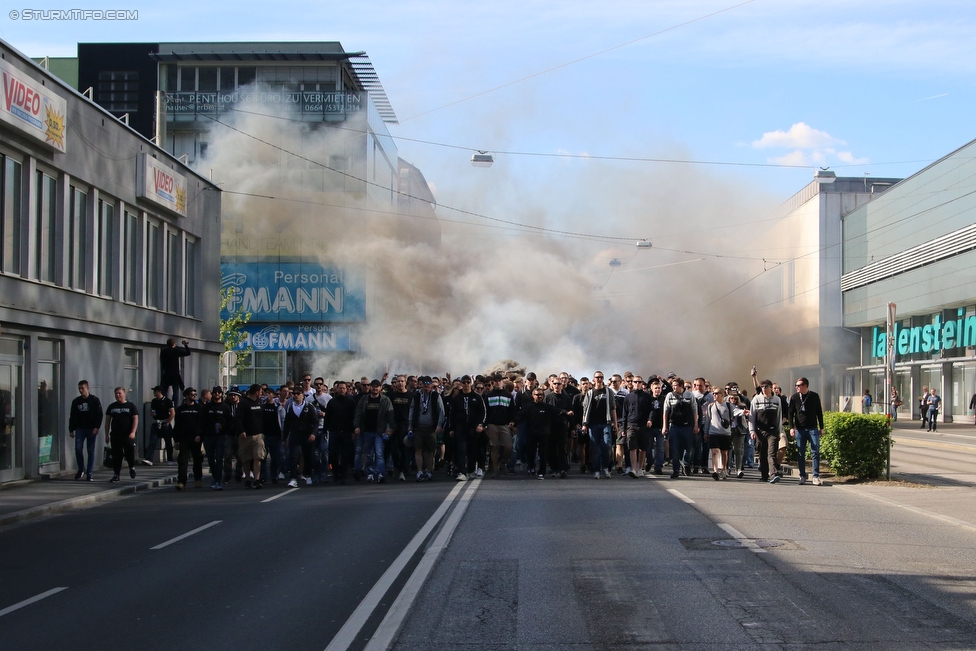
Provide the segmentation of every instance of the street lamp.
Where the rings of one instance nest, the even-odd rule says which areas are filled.
[[[821,167],[815,174],[813,179],[820,184],[828,184],[836,182],[836,173]]]
[[[479,151],[471,156],[471,164],[476,167],[490,167],[493,163],[493,156],[485,152],[486,151]]]

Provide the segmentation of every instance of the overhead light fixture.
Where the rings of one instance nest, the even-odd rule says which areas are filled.
[[[610,261],[609,266],[614,268],[622,266],[622,262],[618,259],[614,258]]]
[[[636,247],[639,248],[652,248],[652,244],[650,241],[646,240],[638,240],[636,243]]]
[[[832,183],[836,181],[836,173],[821,167],[814,175],[814,180],[818,183],[823,184],[827,184]]]
[[[483,151],[479,151],[471,156],[471,164],[476,167],[490,167],[493,163],[493,156]]]

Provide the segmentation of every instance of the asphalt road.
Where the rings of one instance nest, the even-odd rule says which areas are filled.
[[[791,477],[774,486],[750,478],[717,482],[708,477],[598,480],[574,474],[566,480],[520,478],[458,483],[315,486],[286,493],[284,486],[261,491],[157,490],[0,532],[0,646],[4,649],[268,649],[385,648],[387,639],[395,649],[976,649],[976,511],[970,487],[908,488],[798,484]],[[953,518],[938,511],[948,499],[959,506]]]

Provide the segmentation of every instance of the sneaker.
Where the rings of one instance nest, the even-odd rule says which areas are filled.
[[[76,474],[74,479],[76,480],[80,480],[84,474],[85,474],[83,470],[78,470],[78,472]]]
[[[680,474],[676,472],[672,472],[670,475],[670,479],[675,479],[679,478]]]
[[[195,488],[201,488],[202,486],[202,480],[200,479],[196,479],[194,482],[194,483]]]
[[[568,478],[567,477],[567,473],[565,470],[561,470],[559,474],[559,478],[564,479]]]
[[[176,484],[176,490],[177,490],[181,491],[185,489],[185,484],[182,482],[180,482]]]
[[[286,478],[283,472],[279,472],[277,478],[277,479],[281,480],[286,479]]]
[[[773,475],[769,480],[770,485],[771,484],[775,484],[777,483],[781,480],[781,476],[777,474],[778,475]]]
[[[582,474],[586,474],[587,471],[585,465],[580,465],[580,473]]]
[[[376,479],[376,483],[381,484],[385,483],[385,475],[383,474],[378,474]]]
[[[596,471],[598,472],[594,472],[594,478],[596,479],[600,479],[601,477],[601,476],[600,472]]]
[[[261,489],[265,483],[261,480],[255,480],[253,484],[253,488],[256,489]]]
[[[223,490],[223,484],[219,482],[216,482],[214,488],[216,490]]]
[[[424,481],[425,477],[424,473],[420,471],[418,471],[416,475],[415,482],[420,482]]]
[[[814,476],[812,480],[812,485],[817,486],[823,485],[822,484],[822,482],[819,476]]]
[[[211,485],[211,489],[216,489],[217,483],[215,480],[212,480]]]
[[[244,488],[246,489],[250,489],[252,485],[252,482],[249,478],[244,481]]]
[[[149,459],[142,459],[141,462],[143,465],[152,466],[154,465],[152,461]]]
[[[623,476],[625,473],[625,472],[623,467],[618,467],[617,466],[616,471],[619,476]]]
[[[740,469],[736,474],[736,476],[738,479],[742,479],[744,476],[744,471]]]
[[[312,485],[313,481],[311,477],[305,479],[306,486],[307,485]]]
[[[427,481],[431,481],[433,480],[433,476],[431,472],[427,471],[424,476],[425,480]]]
[[[724,468],[720,474],[720,478],[721,480],[725,480],[729,477],[727,470],[725,469]]]
[[[546,477],[542,474],[538,474],[536,478],[539,480],[544,480],[545,478]]]
[[[373,483],[375,478],[374,479],[374,475],[372,473],[368,473],[366,479],[367,479],[367,483]]]
[[[405,476],[403,472],[401,470],[398,475],[398,481],[405,482]]]
[[[130,478],[134,479],[136,476],[136,472],[134,468],[135,467],[131,467],[130,466],[129,471]]]
[[[288,482],[287,486],[291,488],[298,488],[298,483],[297,479],[293,478]]]
[[[120,482],[120,475],[116,474],[110,479],[110,483],[116,483]]]
[[[608,479],[611,478],[611,473],[610,469],[604,469],[604,477]]]
[[[467,480],[467,476],[463,473],[458,473],[456,479],[459,482]]]
[[[89,482],[93,482],[93,476],[90,474],[88,474],[87,477],[87,481]]]
[[[483,477],[484,473],[483,469],[479,466],[476,468],[475,475],[478,477]]]
[[[626,473],[629,477],[633,478],[637,478],[638,476],[637,472],[636,472],[632,469],[629,468]]]
[[[806,484],[807,480],[807,478],[801,476],[799,479],[799,485],[803,485]]]
[[[655,468],[653,472],[654,475],[663,475],[663,468]]]
[[[712,472],[711,474],[713,479],[717,481],[719,480],[719,474],[716,472]]]

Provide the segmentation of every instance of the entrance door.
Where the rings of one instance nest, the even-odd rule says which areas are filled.
[[[23,424],[22,413],[23,396],[22,389],[23,345],[20,339],[0,337],[0,416],[2,420],[0,424],[0,483],[24,478]]]

